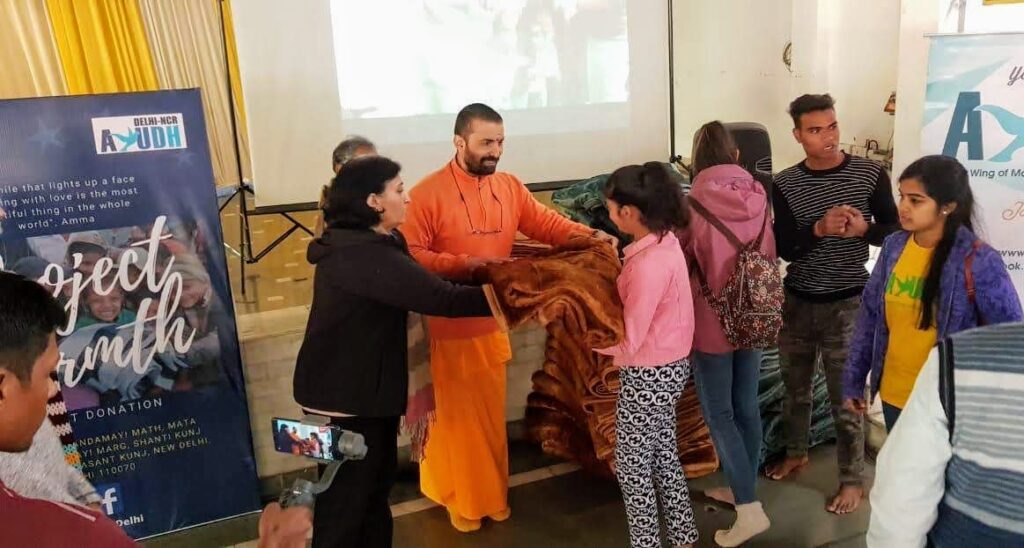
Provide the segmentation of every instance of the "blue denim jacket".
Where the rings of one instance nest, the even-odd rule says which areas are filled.
[[[952,249],[942,272],[937,317],[937,335],[938,339],[978,326],[1020,321],[1023,315],[1020,301],[1003,260],[997,251],[984,243],[975,252],[972,267],[975,291],[975,302],[973,307],[967,293],[965,264],[977,238],[973,232],[962,227],[958,232]],[[889,340],[889,332],[885,311],[885,291],[887,283],[912,233],[900,231],[888,236],[883,245],[881,253],[862,296],[862,303],[850,346],[850,351],[844,374],[843,390],[845,398],[863,398],[865,383],[869,370],[871,375],[872,400],[878,391]]]

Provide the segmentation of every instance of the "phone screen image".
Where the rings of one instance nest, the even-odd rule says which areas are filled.
[[[335,431],[331,427],[307,424],[297,420],[274,418],[272,422],[275,449],[279,452],[322,460],[335,460],[333,449],[336,441],[334,437]]]

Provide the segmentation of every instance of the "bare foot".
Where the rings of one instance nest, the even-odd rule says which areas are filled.
[[[826,509],[830,512],[840,515],[842,515],[854,512],[858,509],[864,494],[863,486],[850,484],[841,486],[838,492]]]
[[[809,463],[809,458],[805,455],[801,457],[788,457],[782,461],[770,466],[766,470],[766,474],[770,479],[778,481],[784,479],[793,473],[797,472]]]
[[[704,494],[708,497],[714,500],[733,506],[735,506],[735,498],[731,489],[726,487],[718,487],[705,490]]]

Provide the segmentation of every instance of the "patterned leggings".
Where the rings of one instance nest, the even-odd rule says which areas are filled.
[[[616,473],[624,499],[632,548],[660,547],[658,508],[656,496],[660,499],[665,515],[669,541],[673,546],[696,543],[698,535],[688,489],[678,454],[676,439],[676,404],[691,373],[691,365],[686,359],[658,367],[621,367],[620,372],[621,387],[617,407],[616,434]]]

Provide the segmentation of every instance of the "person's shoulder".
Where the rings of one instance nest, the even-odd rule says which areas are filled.
[[[874,160],[860,156],[849,155],[849,161],[845,167],[845,171],[856,172],[873,178],[877,178],[885,170],[882,164]]]
[[[674,233],[669,231],[649,246],[637,253],[635,257],[634,266],[638,268],[647,269],[653,268],[661,270],[667,267],[675,266],[680,259],[686,260],[678,239]]]
[[[80,506],[38,499],[30,499],[19,496],[0,484],[0,497],[4,497],[3,505],[4,511],[0,513],[0,524],[4,525],[4,533],[0,533],[8,541],[12,541],[12,531],[16,539],[18,530],[32,530],[30,536],[45,545],[51,545],[64,541],[69,545],[105,547],[123,547],[136,545],[118,525],[105,516]]]
[[[410,194],[417,195],[421,198],[431,193],[435,193],[444,188],[445,184],[451,182],[451,175],[447,164],[428,174],[411,186]]]
[[[999,344],[999,341],[1003,341],[1016,343],[1024,338],[1024,322],[1013,322],[1009,323],[1005,323],[982,326],[966,330],[951,335],[947,337],[957,343],[965,344],[970,343],[992,343]]]
[[[785,169],[777,173],[773,176],[773,180],[776,185],[782,185],[804,174],[801,162]]]
[[[905,246],[911,235],[911,233],[905,230],[900,229],[895,231],[888,235],[883,240],[882,249],[884,250],[897,245],[901,247]]]
[[[497,171],[491,175],[492,180],[497,183],[503,185],[507,185],[519,189],[529,191],[528,187],[525,184],[519,177],[509,172],[501,171]]]

